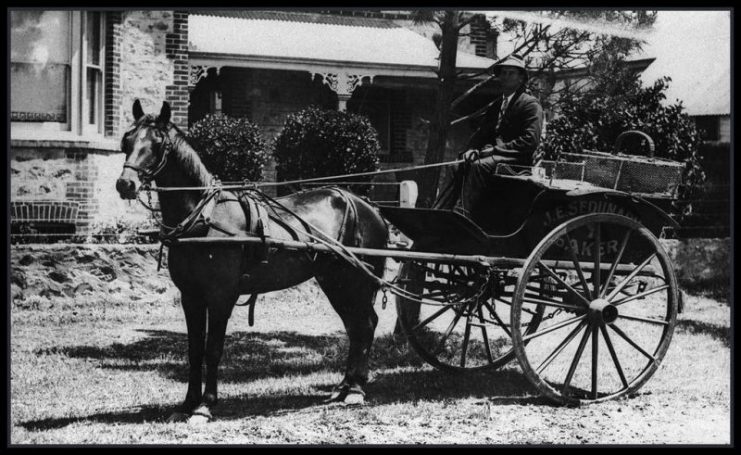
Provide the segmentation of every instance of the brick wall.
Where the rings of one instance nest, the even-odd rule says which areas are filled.
[[[122,133],[119,129],[122,113],[121,109],[122,91],[120,74],[121,72],[122,14],[118,12],[107,13],[106,46],[105,77],[105,123],[104,127],[105,135],[116,137]]]
[[[469,41],[473,49],[473,53],[478,56],[492,58],[496,58],[496,34],[491,29],[490,25],[484,16],[476,16],[476,20],[470,24],[469,31]]]
[[[96,166],[91,165],[92,160],[88,159],[88,151],[84,150],[67,149],[65,153],[68,162],[73,163],[74,173],[74,180],[67,183],[66,188],[65,200],[79,202],[78,219],[76,225],[78,230],[83,231],[87,231],[91,226],[93,217],[99,207],[99,203],[94,196],[94,183],[97,178],[98,170]]]
[[[170,102],[172,110],[172,121],[177,125],[183,129],[187,129],[189,96],[188,87],[189,70],[188,53],[188,12],[176,11],[173,14],[173,32],[166,35],[166,54],[168,58],[172,60],[174,66],[173,71],[173,79],[172,84],[166,86],[166,99]]]

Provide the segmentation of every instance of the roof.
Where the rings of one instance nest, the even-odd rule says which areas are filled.
[[[433,77],[438,65],[439,52],[432,40],[387,20],[356,17],[322,15],[314,13],[253,11],[219,12],[208,11],[189,14],[189,45],[191,60],[233,65],[312,70],[322,67],[328,69],[364,69],[376,75],[416,76]],[[458,51],[457,68],[469,70],[483,70],[492,65],[494,60]]]
[[[326,24],[356,26],[379,28],[394,28],[399,26],[390,20],[351,16],[345,16],[297,11],[277,11],[255,10],[206,10],[204,11],[194,11],[190,14],[218,17],[227,17],[254,20],[267,20]]]
[[[668,76],[672,79],[666,91],[666,102],[673,103],[680,99],[686,111],[690,116],[729,115],[731,104],[731,58],[730,11],[659,11],[652,35],[647,40],[642,52],[634,58],[655,57],[655,61],[640,75],[644,85],[650,85],[662,76]]]

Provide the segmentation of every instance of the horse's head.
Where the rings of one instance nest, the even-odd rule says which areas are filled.
[[[121,144],[121,149],[126,155],[123,171],[116,183],[116,188],[122,199],[134,199],[141,183],[148,183],[163,170],[167,162],[168,154],[172,148],[172,140],[170,136],[171,122],[170,124],[171,111],[168,103],[165,101],[158,116],[145,115],[138,99],[133,104],[134,122],[124,135]]]

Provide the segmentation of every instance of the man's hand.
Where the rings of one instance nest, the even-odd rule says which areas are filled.
[[[478,150],[474,149],[469,149],[461,155],[461,158],[468,162],[472,162],[478,160],[480,155]]]

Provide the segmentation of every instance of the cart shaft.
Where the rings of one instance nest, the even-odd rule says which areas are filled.
[[[413,260],[449,264],[470,264],[506,268],[513,268],[522,267],[525,263],[525,258],[493,257],[495,256],[450,254],[431,252],[413,251],[394,248],[381,248],[377,249],[345,246],[344,249],[354,254],[369,257],[385,257],[400,261]],[[290,240],[240,236],[219,238],[209,237],[184,238],[173,241],[172,245],[232,245],[255,244],[262,245],[280,250],[303,251],[312,251],[332,253],[336,250],[321,243]],[[543,260],[543,264],[552,268],[575,270],[574,262],[562,260]],[[616,273],[631,272],[636,266],[628,264],[622,264],[617,266]],[[589,262],[580,262],[580,267],[586,271],[591,270],[593,264]],[[642,274],[653,273],[653,267],[646,266]],[[610,264],[603,264],[599,267],[603,270],[609,270]]]

